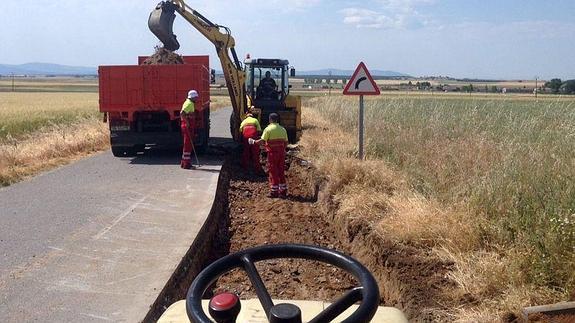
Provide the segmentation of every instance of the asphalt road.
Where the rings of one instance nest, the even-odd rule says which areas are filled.
[[[110,152],[105,152],[40,175],[21,183],[0,190],[0,322],[26,322],[33,321],[56,322],[134,322],[142,319],[175,268],[193,241],[211,208],[222,161],[221,157],[200,156],[202,167],[189,171],[179,169],[179,154],[152,153],[132,158],[114,158]],[[212,136],[217,143],[229,137],[229,108],[212,113]]]

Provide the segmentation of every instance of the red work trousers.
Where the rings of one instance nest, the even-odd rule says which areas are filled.
[[[270,188],[270,192],[271,196],[286,196],[288,189],[285,176],[285,143],[269,143],[269,141],[266,145],[266,149],[268,156],[268,173]]]
[[[242,168],[248,172],[251,166],[253,166],[255,173],[263,173],[259,158],[260,156],[260,150],[259,145],[249,145],[249,139],[258,139],[258,131],[255,125],[245,125],[242,131],[242,144],[243,148],[241,162]]]
[[[181,117],[181,132],[183,139],[183,150],[181,162],[181,167],[187,169],[191,168],[192,165],[191,160],[191,156],[193,148],[194,129],[193,125],[194,125],[194,117]],[[189,122],[190,127],[187,126]]]
[[[260,163],[260,147],[258,144],[250,145],[248,141],[249,138],[243,137],[242,142],[242,146],[243,152],[242,150],[241,164],[243,169],[247,171],[252,167],[256,173],[263,173],[262,167]],[[254,136],[253,139],[256,139],[256,136]]]

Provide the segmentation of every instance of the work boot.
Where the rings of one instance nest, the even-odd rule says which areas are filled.
[[[284,199],[288,198],[287,197],[287,191],[284,191],[279,193],[279,198]]]
[[[182,161],[181,164],[181,168],[186,169],[192,169],[193,167],[190,162],[188,162]]]
[[[269,198],[278,198],[279,196],[280,195],[276,192],[271,192],[266,196]]]

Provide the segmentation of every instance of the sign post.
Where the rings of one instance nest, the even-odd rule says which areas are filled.
[[[343,92],[344,95],[359,95],[359,104],[358,141],[359,145],[358,156],[359,160],[364,160],[364,95],[379,95],[380,91],[364,63],[360,62],[354,73],[347,84]]]
[[[358,158],[361,160],[365,159],[364,158],[364,139],[363,141],[364,135],[364,99],[363,95],[360,95],[359,100],[359,120],[358,124],[359,130],[359,140],[358,138],[359,146],[359,150],[358,154],[359,154]]]

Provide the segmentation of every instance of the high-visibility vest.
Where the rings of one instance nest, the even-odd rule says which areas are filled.
[[[259,122],[256,118],[252,117],[246,117],[248,118],[244,119],[240,125],[240,132],[243,134],[244,138],[254,138],[257,134],[257,132],[261,131],[261,127]]]
[[[195,105],[193,101],[189,99],[186,99],[182,106],[181,113],[194,113],[195,111]]]
[[[273,151],[284,151],[287,145],[288,141],[288,137],[286,129],[280,125],[276,123],[272,123],[266,127],[263,132],[261,139],[265,141],[266,145],[266,151],[270,152]]]

